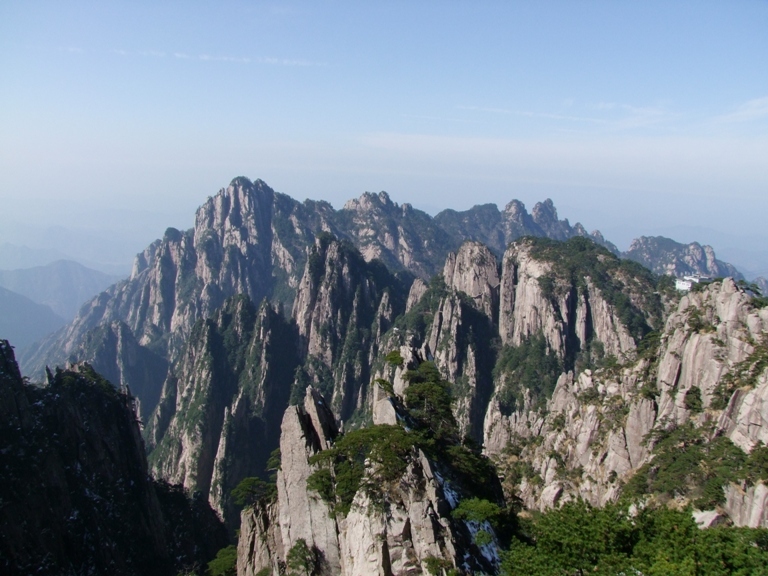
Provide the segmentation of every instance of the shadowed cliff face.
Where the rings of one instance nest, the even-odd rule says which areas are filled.
[[[0,494],[3,504],[0,514],[0,565],[6,574],[78,574],[83,573],[174,574],[184,566],[207,561],[226,543],[226,532],[206,502],[192,499],[168,486],[154,483],[147,475],[147,464],[130,396],[119,393],[86,365],[70,371],[57,371],[46,388],[36,388],[22,383],[9,343],[0,340],[0,412],[0,468],[3,472]]]

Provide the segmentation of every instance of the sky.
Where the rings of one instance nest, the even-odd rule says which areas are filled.
[[[91,264],[128,269],[132,256],[169,227],[191,228],[195,209],[238,175],[264,179],[272,188],[298,199],[326,199],[336,207],[366,191],[386,190],[396,202],[407,202],[430,213],[521,199],[530,210],[536,202],[552,197],[560,216],[600,231],[625,250],[634,236],[661,234],[683,241],[708,242],[742,268],[768,273],[768,1],[567,1],[209,2],[53,2],[2,0],[0,16],[0,243],[58,252]]]

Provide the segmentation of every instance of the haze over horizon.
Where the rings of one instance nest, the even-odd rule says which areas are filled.
[[[337,208],[363,192],[386,190],[394,200],[432,212],[521,199],[530,210],[536,202],[552,197],[561,217],[597,230],[624,249],[636,236],[656,234],[713,244],[719,257],[755,271],[768,270],[765,217],[768,212],[768,2],[677,2],[413,3],[359,4],[348,2],[102,3],[8,2],[0,6],[0,123],[0,242],[52,249],[86,260],[96,247],[127,259],[171,226],[190,228],[195,208],[238,174],[260,179],[295,198],[326,199]]]

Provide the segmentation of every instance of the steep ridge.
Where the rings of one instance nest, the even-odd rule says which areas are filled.
[[[314,240],[314,228],[323,227],[324,211],[332,212],[330,205],[319,203],[302,205],[283,195],[277,194],[261,181],[251,182],[244,178],[236,178],[229,187],[207,201],[198,211],[194,228],[185,232],[168,228],[162,240],[157,241],[136,257],[131,277],[107,290],[84,307],[74,322],[40,344],[23,358],[25,373],[40,374],[46,364],[60,364],[68,360],[87,360],[98,364],[101,360],[95,356],[83,358],[75,355],[87,332],[104,323],[123,322],[132,331],[138,343],[171,362],[175,361],[197,320],[208,317],[231,296],[243,293],[256,303],[269,296],[290,300],[302,272],[306,246]],[[141,398],[149,411],[155,407]]]
[[[277,476],[277,492],[275,500],[263,500],[243,511],[238,550],[238,574],[251,576],[266,571],[281,573],[287,568],[295,570],[297,552],[301,551],[301,567],[314,574],[365,576],[369,575],[418,574],[457,567],[473,572],[493,571],[498,558],[496,538],[489,524],[460,520],[450,514],[459,501],[459,486],[448,479],[449,469],[441,468],[409,439],[416,436],[397,425],[376,427],[374,437],[357,434],[355,442],[361,441],[367,454],[364,471],[352,489],[345,483],[347,504],[343,507],[331,493],[342,490],[341,479],[337,488],[322,462],[333,462],[345,439],[339,433],[334,416],[317,390],[308,387],[302,404],[290,407],[283,418],[281,440],[281,466]],[[488,529],[489,541],[479,547],[472,542],[472,533]],[[318,482],[318,478],[327,478],[327,482]]]
[[[460,242],[457,236],[449,234],[439,226],[439,222],[428,215],[406,203],[399,206],[391,201],[389,195],[385,192],[374,194],[366,192],[360,198],[348,201],[336,216],[337,229],[352,241],[367,261],[378,259],[391,269],[396,270],[403,268],[422,278],[429,278],[438,272],[449,250],[457,246]]]
[[[525,236],[546,237],[556,240],[564,241],[575,236],[587,237],[606,248],[614,254],[619,254],[618,248],[606,240],[599,231],[593,231],[590,235],[580,223],[571,226],[568,220],[559,220],[555,206],[550,198],[535,205],[530,215],[527,211],[524,204],[518,200],[512,200],[501,212],[495,204],[478,205],[468,210],[460,212],[448,209],[436,214],[435,221],[456,239],[480,241],[498,255],[502,255],[510,243]]]
[[[528,239],[512,244],[503,258],[500,279],[490,251],[478,258],[483,247],[469,242],[446,260],[445,282],[414,283],[407,315],[395,321],[396,329],[383,337],[382,349],[397,350],[400,365],[381,368],[376,376],[392,379],[394,392],[402,395],[408,389],[401,374],[423,359],[433,359],[445,377],[454,382],[454,412],[464,432],[474,436],[497,462],[509,496],[521,498],[526,507],[543,510],[578,496],[598,506],[624,495],[655,499],[675,498],[704,507],[718,506],[721,513],[739,525],[764,526],[765,478],[752,471],[766,449],[761,435],[768,417],[763,397],[768,365],[765,359],[767,309],[730,279],[680,297],[645,270],[577,238],[564,244]],[[669,493],[661,491],[661,479],[672,474],[665,467],[665,449],[691,426],[691,445],[700,451],[690,456],[706,464],[707,454],[731,453],[733,473],[679,479],[684,488]],[[459,261],[472,262],[470,271],[454,275]],[[386,404],[374,403],[373,414],[386,414]],[[705,480],[713,497],[703,498],[699,492]],[[499,305],[495,312],[492,304],[497,288]],[[482,421],[482,435],[476,437],[477,422]],[[477,314],[471,321],[466,310]]]
[[[385,493],[390,511],[382,514],[365,490],[339,497],[349,509],[328,506],[321,486],[307,487],[325,453],[337,456],[345,438],[368,425],[414,424],[402,408],[413,389],[412,371],[433,361],[441,377],[451,383],[453,404],[447,404],[461,446],[483,445],[498,467],[508,502],[519,501],[528,509],[543,510],[580,497],[598,506],[625,495],[646,504],[687,504],[740,525],[765,526],[766,478],[761,467],[765,454],[768,313],[761,300],[730,279],[702,286],[683,296],[637,263],[624,261],[582,236],[564,242],[528,237],[513,242],[500,258],[479,242],[466,242],[445,258],[440,275],[427,282],[404,273],[392,274],[379,260],[367,261],[349,241],[321,232],[293,263],[294,286],[273,280],[273,302],[256,306],[247,294],[231,298],[192,325],[185,340],[176,331],[141,343],[127,322],[103,325],[80,345],[128,381],[125,359],[134,354],[139,365],[148,362],[143,353],[180,346],[171,362],[152,372],[165,375],[160,401],[145,430],[153,472],[204,496],[234,529],[238,514],[230,492],[246,476],[266,476],[266,460],[279,442],[283,456],[275,504],[262,503],[242,516],[243,532],[252,539],[240,547],[253,573],[283,564],[302,539],[329,573],[374,573],[372,567],[389,561],[391,573],[422,572],[432,565],[460,567],[495,561],[473,545],[470,527],[457,527],[447,516],[456,506],[443,482],[445,472],[425,447],[402,456],[409,466],[387,481],[401,487]],[[263,279],[217,271],[208,288],[237,280],[244,289]],[[278,284],[293,292],[291,319],[274,289]],[[683,475],[671,465],[674,454],[691,464]],[[397,447],[398,433],[374,428]],[[232,223],[233,205],[215,209]],[[183,244],[181,233],[168,232],[169,242]],[[416,535],[416,518],[432,518]],[[262,228],[254,224],[247,236],[256,236]],[[374,474],[368,483],[384,486]]]
[[[303,390],[307,384],[313,384],[329,397],[333,408],[344,421],[367,408],[371,365],[378,355],[380,336],[389,329],[395,317],[403,313],[406,288],[401,276],[392,274],[378,261],[366,262],[349,242],[339,241],[328,235],[320,235],[310,250],[306,268],[298,289],[292,315],[297,322],[303,365],[297,377],[298,390]]]
[[[130,397],[117,391],[85,364],[70,371],[57,371],[46,388],[35,388],[23,382],[8,341],[0,341],[0,467],[4,476],[0,488],[0,564],[4,574],[69,574],[102,573],[170,575],[210,559],[226,541],[226,530],[204,500],[192,500],[177,489],[148,479],[146,459]]]
[[[479,442],[483,441],[483,419],[492,395],[507,413],[529,393],[539,394],[542,403],[551,394],[558,376],[564,371],[583,368],[606,357],[621,357],[632,352],[643,335],[661,322],[662,308],[650,273],[635,264],[622,261],[606,250],[583,238],[574,238],[565,243],[529,238],[511,244],[502,259],[501,270],[489,249],[478,243],[468,242],[446,260],[444,281],[436,280],[427,288],[416,281],[409,297],[409,312],[394,323],[397,329],[384,337],[383,350],[397,348],[404,361],[403,371],[413,359],[434,360],[445,377],[454,383],[455,411],[461,429]],[[398,374],[394,374],[395,390],[402,394],[402,383]],[[383,367],[376,376],[387,377],[389,368]]]
[[[328,203],[309,201],[302,203],[275,192],[260,180],[252,182],[245,178],[235,178],[229,187],[208,200],[197,212],[194,228],[184,232],[172,229],[137,256],[130,278],[113,286],[86,304],[73,322],[30,348],[22,358],[24,372],[40,379],[46,365],[62,365],[68,361],[88,361],[98,365],[110,363],[81,346],[86,334],[100,325],[123,321],[140,345],[172,363],[176,360],[196,321],[208,317],[231,296],[245,293],[254,303],[269,297],[291,306],[303,274],[309,247],[314,244],[315,235],[323,231],[334,233],[337,237],[355,239],[369,246],[369,257],[378,256],[400,268],[406,265],[427,276],[439,270],[449,241],[423,212],[384,201],[381,214],[373,210],[369,195],[363,195],[357,207],[351,205],[337,212]],[[390,222],[390,227],[381,231],[381,239],[366,232],[370,219]],[[157,397],[156,382],[145,382],[140,388],[150,390]],[[141,398],[143,406],[149,411],[155,407],[148,398]],[[424,247],[428,237],[434,237],[430,248]],[[397,240],[394,244],[389,239],[392,233]]]
[[[619,362],[604,362],[595,369],[561,373],[546,408],[536,407],[526,394],[522,405],[505,417],[499,404],[492,402],[485,421],[485,448],[497,456],[499,465],[509,480],[508,488],[520,496],[529,508],[543,509],[578,496],[598,506],[615,499],[621,494],[644,499],[672,499],[706,508],[715,506],[737,525],[766,526],[768,521],[764,512],[766,475],[751,476],[747,471],[753,450],[757,459],[765,449],[764,427],[768,419],[765,401],[767,374],[764,360],[768,310],[753,308],[750,297],[729,279],[682,298],[676,311],[669,316],[662,330],[648,335],[640,348]],[[691,458],[690,473],[675,472],[671,462],[676,458]],[[698,478],[695,469],[724,466],[730,470]]]
[[[308,255],[294,305],[293,320],[286,319],[282,310],[264,301],[258,310],[244,294],[233,298],[208,319],[197,322],[177,362],[171,367],[157,408],[149,422],[145,434],[150,451],[150,464],[155,475],[194,491],[202,492],[228,523],[236,525],[238,511],[231,501],[231,490],[246,477],[265,476],[266,463],[272,451],[278,447],[280,417],[292,399],[298,401],[309,383],[326,392],[333,406],[347,419],[364,419],[369,404],[370,363],[379,355],[378,340],[404,308],[405,288],[398,278],[377,262],[367,263],[347,241],[340,241],[327,233],[320,235]]]
[[[624,257],[642,264],[657,274],[668,274],[680,277],[686,275],[698,275],[713,278],[731,277],[738,280],[744,278],[739,271],[732,265],[717,259],[711,246],[704,245],[694,242],[686,245],[661,236],[651,237],[642,236],[632,242],[628,251],[623,254]]]
[[[277,446],[280,415],[287,407],[295,370],[299,363],[296,328],[266,302],[257,309],[246,296],[232,298],[209,319],[198,321],[179,360],[172,368],[164,384],[161,399],[148,424],[145,434],[150,451],[150,465],[154,476],[184,486],[189,492],[201,492],[226,521],[238,512],[231,501],[230,492],[242,478],[263,474],[271,451]]]

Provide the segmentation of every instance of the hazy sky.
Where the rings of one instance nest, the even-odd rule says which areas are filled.
[[[128,253],[136,252],[168,226],[191,227],[195,208],[238,174],[260,179],[297,199],[324,198],[337,206],[365,191],[387,190],[395,201],[411,203],[430,212],[520,198],[530,209],[535,202],[551,196],[562,216],[602,230],[622,247],[639,234],[660,233],[730,239],[736,247],[768,237],[768,2],[762,1],[364,2],[45,2],[2,0],[0,12],[0,242],[32,243],[30,232],[58,224],[67,229],[92,229],[95,238],[110,226],[124,230]]]

